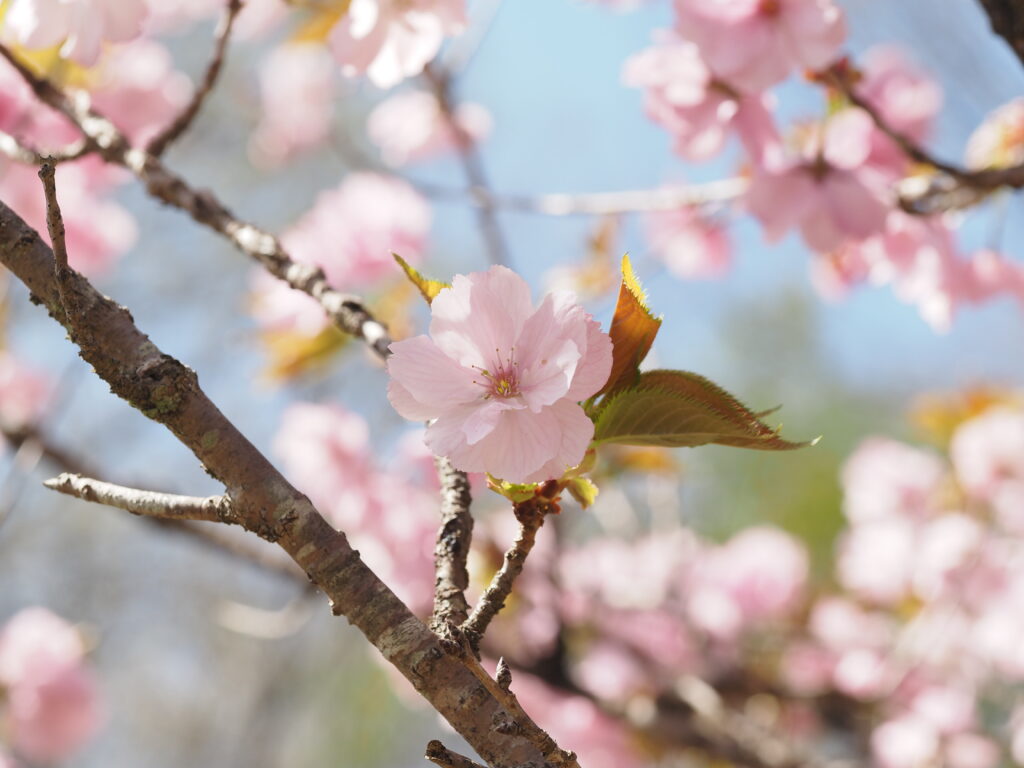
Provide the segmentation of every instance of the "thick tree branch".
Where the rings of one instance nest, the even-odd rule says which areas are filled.
[[[505,695],[492,679],[488,685],[474,665],[446,651],[446,647],[367,567],[348,543],[236,428],[205,395],[194,372],[161,351],[135,325],[129,312],[98,292],[80,275],[71,271],[67,284],[81,313],[74,324],[81,355],[117,395],[168,429],[197,456],[210,475],[224,484],[230,505],[225,517],[268,540],[277,542],[331,600],[333,612],[347,617],[415,687],[492,768],[517,768],[530,762],[562,768],[578,767],[575,757],[563,751]],[[71,325],[56,285],[53,254],[47,246],[12,210],[0,203],[0,262],[29,287],[34,301],[44,306],[53,318],[67,327]],[[515,728],[502,728],[504,722],[515,723]]]
[[[171,520],[185,520],[219,522],[234,522],[231,518],[231,502],[226,496],[194,497],[135,489],[63,472],[59,477],[45,481],[44,485],[63,494],[121,509],[136,515]]]
[[[1020,61],[1024,65],[1024,5],[1018,0],[979,0],[980,5],[988,15],[993,31],[1004,39],[1010,46]]]
[[[435,592],[431,625],[436,631],[445,634],[448,624],[459,626],[468,618],[468,608],[465,591],[469,584],[469,576],[466,565],[473,531],[473,519],[470,512],[471,497],[469,481],[465,473],[455,470],[448,459],[439,457],[435,460],[441,485],[441,526],[438,532],[434,553],[435,563]]]
[[[160,157],[172,143],[178,139],[190,126],[198,114],[207,98],[215,86],[224,62],[231,33],[236,19],[243,6],[242,0],[229,0],[215,34],[216,42],[214,52],[207,66],[202,83],[197,87],[190,101],[175,120],[149,142],[146,150],[155,157]]]
[[[543,524],[546,515],[554,509],[555,499],[539,495],[535,498],[515,504],[515,514],[520,525],[516,540],[504,556],[504,561],[462,628],[474,650],[478,649],[485,632],[491,621],[504,606],[516,579],[522,571],[528,556],[534,545],[537,532]]]
[[[35,76],[6,46],[0,45],[0,54],[14,66],[39,99],[63,114],[79,127],[89,144],[107,161],[125,167],[144,183],[151,196],[189,214],[195,221],[224,236],[243,253],[259,263],[275,276],[317,300],[331,319],[345,332],[363,339],[380,357],[385,358],[390,341],[386,329],[373,317],[360,298],[334,290],[319,267],[295,262],[273,235],[239,219],[208,191],[195,191],[182,179],[165,167],[159,159],[141,149],[133,148],[122,133],[106,118],[92,110],[85,99],[71,98],[46,80]]]
[[[456,118],[450,76],[428,64],[424,69],[424,75],[433,91],[444,120],[455,139],[456,145],[465,176],[479,210],[478,220],[487,248],[489,258],[492,264],[505,264],[508,260],[508,253],[498,220],[495,207],[480,154],[472,138],[463,128]]]

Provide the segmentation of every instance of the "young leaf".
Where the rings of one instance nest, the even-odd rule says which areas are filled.
[[[635,383],[639,366],[651,347],[662,321],[652,315],[647,306],[644,292],[632,269],[629,257],[625,255],[622,261],[622,282],[609,333],[613,343],[613,359],[610,377],[599,394],[612,394]]]
[[[441,290],[450,286],[450,284],[426,278],[417,270],[410,265],[398,254],[392,253],[393,257],[403,270],[410,281],[414,284],[429,305]]]
[[[581,477],[577,477],[570,480],[566,486],[570,494],[580,505],[584,509],[589,508],[595,501],[598,494],[598,488],[589,478]]]
[[[808,443],[792,443],[781,438],[777,432],[760,421],[757,414],[747,408],[732,395],[705,378],[695,374],[681,371],[659,370],[643,373],[635,385],[616,394],[602,407],[595,428],[595,443],[614,443],[643,446],[676,447],[691,447],[710,443],[763,450],[788,450],[803,447]]]

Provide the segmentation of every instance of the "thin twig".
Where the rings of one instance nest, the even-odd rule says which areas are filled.
[[[57,164],[78,159],[91,151],[89,144],[84,140],[79,140],[68,145],[64,148],[47,154],[42,153],[25,145],[12,135],[5,132],[0,131],[0,153],[16,162],[29,165],[40,165],[47,161]]]
[[[72,300],[72,293],[68,284],[71,271],[69,267],[65,227],[56,194],[55,167],[48,161],[42,164],[38,173],[43,185],[46,209],[46,224],[54,255],[56,284],[59,292],[62,306],[72,324],[76,313]],[[71,333],[76,333],[72,328]]]
[[[520,525],[517,537],[511,548],[505,553],[503,563],[470,615],[461,627],[473,648],[477,649],[491,621],[503,607],[512,589],[515,580],[521,572],[528,556],[534,545],[537,532],[543,524],[546,515],[550,510],[550,500],[538,496],[525,502],[517,503],[515,507],[515,514]]]
[[[549,216],[603,216],[630,213],[669,211],[692,206],[710,206],[728,203],[742,196],[749,187],[749,181],[741,176],[700,184],[678,187],[577,194],[550,193],[533,196],[495,193],[488,200],[496,209]],[[478,206],[482,204],[477,190],[457,189],[413,181],[414,186],[427,196],[437,199],[452,199]]]
[[[508,262],[508,252],[501,230],[481,157],[472,138],[463,128],[456,117],[450,77],[428,64],[424,69],[424,76],[432,89],[445,122],[455,138],[456,145],[465,176],[479,209],[478,220],[487,248],[488,257],[492,264],[504,264]]]
[[[190,126],[200,111],[205,101],[215,86],[225,60],[229,40],[236,19],[243,6],[242,0],[229,0],[215,33],[216,42],[213,54],[207,66],[202,83],[195,91],[189,103],[175,119],[175,120],[148,143],[147,150],[153,156],[160,157],[172,143],[178,139]]]
[[[449,623],[458,626],[467,620],[468,606],[465,593],[470,581],[466,565],[473,531],[473,519],[470,513],[471,496],[469,481],[465,473],[456,470],[448,459],[438,457],[436,461],[441,488],[441,522],[434,551],[435,565],[435,590],[432,620],[431,624],[435,631],[443,632]]]
[[[121,509],[136,515],[154,517],[167,520],[186,520],[216,522],[231,522],[231,503],[228,496],[194,497],[142,490],[105,482],[69,473],[63,473],[57,477],[46,481],[44,485],[63,494]]]
[[[439,740],[433,740],[428,743],[425,755],[426,759],[443,768],[484,768],[481,765],[463,756],[448,750]]]

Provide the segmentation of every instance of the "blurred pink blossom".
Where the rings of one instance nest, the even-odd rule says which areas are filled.
[[[871,738],[871,748],[880,768],[922,768],[933,763],[939,753],[940,747],[939,736],[933,727],[919,718],[911,716],[905,716],[885,722],[873,731]]]
[[[148,9],[145,0],[12,0],[2,21],[4,32],[29,49],[41,49],[60,45],[60,55],[85,66],[96,64],[104,42],[126,42],[139,34]]]
[[[30,760],[42,762],[54,762],[66,759],[94,734],[102,718],[94,678],[84,666],[84,645],[74,628],[45,608],[28,608],[13,616],[0,632],[0,685],[6,689],[6,707],[15,750]]]
[[[42,417],[52,389],[51,382],[47,376],[28,367],[6,350],[0,350],[0,421],[4,428],[16,430],[34,424]]]
[[[623,68],[623,81],[627,86],[645,89],[645,107],[650,118],[664,127],[673,136],[675,152],[690,160],[704,160],[715,154],[722,148],[730,131],[735,130],[751,156],[756,162],[777,149],[778,138],[767,102],[763,96],[745,94],[736,90],[729,82],[716,79],[705,64],[696,45],[680,39],[670,32],[656,38],[655,45],[631,57]]]
[[[676,277],[683,279],[717,278],[723,275],[731,266],[731,246],[727,230],[722,224],[693,207],[685,207],[670,211],[653,213],[646,217],[647,238],[654,253]]]
[[[893,517],[926,518],[935,512],[940,486],[946,474],[945,463],[936,454],[887,438],[873,437],[863,441],[846,461],[842,470],[841,479],[844,493],[843,510],[847,519],[856,524]]]
[[[842,585],[853,594],[863,599],[883,605],[892,605],[903,599],[909,592],[913,558],[917,545],[915,528],[911,522],[901,518],[888,518],[857,525],[845,532],[840,543],[837,565],[837,574]]]
[[[600,390],[611,372],[611,340],[568,293],[548,294],[538,308],[533,305],[528,284],[508,268],[492,267],[488,272],[456,276],[451,287],[443,290],[432,300],[430,334],[393,343],[387,366],[391,377],[387,393],[392,404],[404,418],[416,421],[435,420],[427,427],[426,442],[435,454],[447,456],[458,469],[488,473],[511,482],[539,481],[558,476],[581,461],[593,434],[593,424],[577,403]]]
[[[1008,530],[1016,534],[1024,534],[1024,412],[1007,407],[995,407],[961,425],[953,436],[950,451],[958,480],[965,491],[973,497],[991,504],[1000,523]]]
[[[192,90],[188,77],[174,69],[170,52],[162,45],[150,39],[142,39],[117,48],[104,58],[97,83],[90,88],[94,105],[117,125],[136,144],[144,144],[175,117],[189,100]]]
[[[846,27],[842,12],[832,0],[682,0],[675,0],[676,28],[684,38],[692,40],[715,75],[748,92],[760,92],[785,79],[793,70],[821,70],[836,58],[846,35]]]
[[[289,43],[278,47],[260,61],[258,72],[261,104],[260,120],[249,141],[249,154],[254,163],[271,166],[279,165],[299,153],[319,146],[329,139],[334,111],[334,66],[329,53],[322,45]]]
[[[346,13],[337,22],[330,35],[330,44],[336,58],[342,65],[342,72],[349,77],[364,73],[379,88],[390,88],[406,78],[420,74],[437,53],[445,37],[457,34],[465,25],[465,0],[352,0]]]
[[[989,114],[968,140],[965,157],[968,166],[975,169],[996,168],[1004,168],[1024,163],[1024,98],[1019,98],[1006,103]]]
[[[975,733],[957,733],[950,736],[944,744],[944,749],[946,764],[951,768],[995,768],[1000,762],[1002,751],[999,746],[991,739]]]
[[[460,142],[440,109],[436,96],[426,91],[412,90],[390,96],[375,107],[367,117],[367,136],[380,150],[384,162],[394,167],[421,161],[456,149]],[[456,106],[453,119],[470,142],[479,142],[489,134],[492,128],[492,119],[489,112],[479,104],[464,101]]]
[[[252,273],[250,284],[250,306],[253,315],[262,330],[274,333],[287,333],[313,337],[329,326],[330,321],[320,303],[305,293],[294,289],[261,267]]]
[[[320,193],[312,209],[284,234],[282,242],[296,260],[321,266],[332,286],[340,290],[355,288],[363,290],[370,284],[386,276],[399,274],[391,253],[397,253],[413,264],[419,263],[425,250],[431,216],[429,207],[420,195],[404,180],[372,173],[351,173],[337,188]]]

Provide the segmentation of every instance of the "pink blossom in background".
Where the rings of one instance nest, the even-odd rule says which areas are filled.
[[[32,369],[16,358],[8,351],[0,349],[0,423],[6,428],[15,430],[35,424],[43,415],[52,390],[52,384],[48,376]]]
[[[352,0],[347,11],[332,29],[329,42],[336,59],[342,64],[342,73],[349,77],[364,74],[379,88],[390,88],[407,78],[420,74],[437,53],[445,37],[459,33],[465,25],[465,0]]]
[[[887,438],[873,437],[864,440],[844,463],[841,478],[844,493],[843,510],[847,519],[856,524],[896,517],[923,519],[935,513],[942,482],[946,475],[946,464],[937,454]]]
[[[944,745],[944,755],[946,763],[950,768],[994,768],[999,764],[1002,754],[1000,746],[991,739],[975,733],[957,733],[949,736]]]
[[[585,690],[602,700],[626,700],[649,686],[649,675],[635,652],[614,643],[599,640],[586,648],[576,663],[574,669],[574,676]]]
[[[653,213],[647,216],[645,221],[647,238],[654,255],[665,264],[670,273],[681,279],[702,279],[722,277],[731,265],[731,246],[727,229],[719,222],[694,207],[685,207],[670,211]]]
[[[0,747],[0,768],[20,768],[20,764],[16,762],[12,756],[11,756]]]
[[[951,457],[961,486],[972,497],[991,504],[999,521],[1007,530],[1019,535],[1024,534],[1024,412],[1006,407],[998,407],[990,409],[960,426],[953,437],[950,448]]]
[[[891,204],[884,176],[867,164],[871,149],[870,138],[874,129],[866,115],[859,112],[849,112],[829,121],[824,131],[810,131],[801,148],[801,157],[755,169],[745,201],[748,211],[760,221],[769,242],[778,240],[792,228],[798,228],[809,248],[820,253],[833,251],[849,241],[859,241],[883,231]]]
[[[274,333],[284,333],[310,337],[314,337],[330,325],[330,321],[320,303],[305,293],[294,289],[262,268],[252,271],[250,286],[250,308],[253,316],[262,330]]]
[[[65,226],[70,266],[89,276],[98,276],[109,270],[117,259],[133,245],[137,237],[136,222],[127,211],[108,197],[110,183],[121,174],[95,157],[71,163],[60,164],[56,172],[57,188]],[[35,167],[10,163],[0,176],[0,197],[48,242],[44,199],[39,193],[39,181]]]
[[[718,77],[747,92],[760,92],[783,80],[794,70],[822,70],[837,57],[846,35],[846,27],[842,12],[832,0],[675,0],[676,28],[681,36],[695,43],[713,73]]]
[[[270,166],[279,165],[301,152],[319,147],[330,138],[334,110],[335,68],[328,51],[321,45],[289,43],[278,47],[260,61],[258,73],[261,104],[260,120],[249,141],[249,156],[256,164]]]
[[[367,119],[367,136],[380,150],[384,162],[394,167],[421,161],[457,149],[459,141],[441,110],[435,96],[427,91],[411,90],[388,97],[373,109]],[[491,132],[493,123],[490,113],[478,103],[462,102],[455,108],[454,119],[465,135],[474,143],[479,142]]]
[[[282,242],[296,260],[321,266],[332,286],[340,290],[353,289],[365,290],[368,284],[397,273],[392,253],[397,253],[414,265],[419,263],[426,247],[431,217],[430,208],[420,195],[404,180],[372,173],[347,174],[339,187],[321,193],[312,208],[282,236]]]
[[[441,291],[431,304],[430,334],[394,343],[387,367],[391,377],[387,393],[392,404],[403,417],[416,421],[435,420],[427,427],[426,442],[435,454],[447,456],[458,469],[487,473],[511,482],[535,482],[558,476],[581,461],[593,435],[593,424],[577,403],[596,393],[605,383],[611,368],[611,340],[569,293],[548,294],[538,308],[533,305],[528,284],[505,267],[493,267],[487,272],[456,276],[451,287]]]
[[[869,522],[854,526],[845,532],[840,543],[837,565],[837,574],[842,585],[854,595],[868,601],[882,605],[893,605],[909,594],[913,558],[917,544],[915,527],[908,520],[897,518]]]
[[[730,132],[734,129],[752,157],[759,160],[778,143],[774,124],[765,99],[761,95],[740,93],[728,83],[715,79],[703,60],[697,47],[669,33],[664,33],[656,38],[655,45],[631,57],[623,68],[623,81],[627,86],[645,89],[645,108],[650,118],[665,128],[674,137],[674,150],[682,156],[694,161],[707,159],[721,150]]]
[[[12,734],[12,743],[15,750],[30,760],[49,763],[66,759],[93,735],[102,719],[95,682],[89,670],[83,666],[85,650],[79,635],[68,623],[44,608],[28,608],[13,616],[0,631],[0,684],[6,691],[5,710]]]
[[[92,66],[98,60],[103,44],[107,42],[125,42],[134,38],[140,33],[148,8],[144,0],[12,0],[2,21],[4,34],[30,49],[42,49],[60,45],[60,54],[84,66]]]
[[[968,140],[965,155],[966,164],[973,169],[1000,168],[1009,167],[1024,163],[1024,98],[1018,98],[1001,106],[989,114]]]
[[[286,473],[335,527],[348,531],[381,514],[378,487],[379,482],[370,451],[369,428],[362,417],[337,406],[297,403],[288,407],[282,416],[281,424],[273,444],[275,453],[281,457]]]
[[[192,86],[187,76],[174,68],[170,52],[162,45],[152,40],[142,39],[114,49],[103,61],[97,84],[90,88],[94,106],[114,122],[136,144],[144,144],[172,120],[189,101],[192,91]]]
[[[933,727],[922,719],[911,716],[905,716],[885,722],[873,731],[871,738],[871,748],[880,768],[922,768],[933,763],[940,753],[939,735]]]

